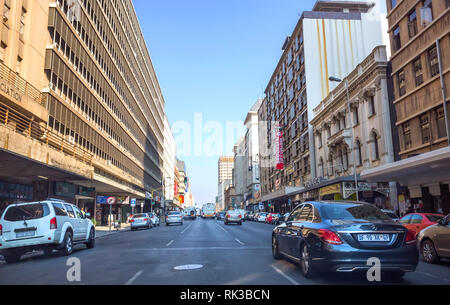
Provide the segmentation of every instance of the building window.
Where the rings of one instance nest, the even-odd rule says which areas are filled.
[[[344,148],[343,153],[343,170],[346,171],[348,170],[348,153],[347,148]]]
[[[423,82],[423,71],[422,66],[421,59],[420,57],[413,61],[414,74],[416,87],[421,85]]]
[[[430,67],[431,77],[433,77],[439,74],[439,64],[438,60],[437,51],[436,47],[434,47],[428,51],[428,58]]]
[[[20,35],[24,35],[25,29],[25,18],[26,12],[25,8],[22,7],[20,22],[21,22],[20,25]]]
[[[424,0],[423,3],[423,8],[421,9],[421,13],[422,23],[426,25],[432,21],[433,20],[432,1],[433,0]]]
[[[396,26],[393,31],[393,48],[394,52],[400,49],[401,48],[400,31],[400,27],[398,26]]]
[[[405,71],[404,73],[404,70],[400,70],[397,75],[397,79],[398,91],[399,97],[403,96],[406,92]]]
[[[353,125],[355,126],[359,124],[359,118],[358,107],[354,107],[353,110]]]
[[[370,139],[371,143],[372,158],[372,162],[373,161],[379,160],[380,155],[379,154],[379,148],[378,137],[376,132],[372,132]]]
[[[372,94],[372,96],[369,96],[368,101],[368,109],[369,117],[376,114],[375,103],[375,98]]]
[[[0,45],[0,61],[3,62],[5,57],[5,54],[7,46],[4,42],[1,42]]]
[[[322,134],[320,133],[317,134],[318,143],[318,147],[321,148],[323,144],[322,143]]]
[[[21,73],[22,62],[23,60],[19,55],[17,58],[17,64],[16,71],[17,73]]]
[[[356,156],[356,166],[361,166],[362,164],[362,159],[361,144],[359,140],[357,140],[355,144]]]
[[[410,38],[414,37],[417,33],[417,17],[415,9],[408,17],[408,26],[409,38]]]
[[[436,111],[437,130],[438,138],[439,139],[446,137],[447,135],[445,119],[444,107],[439,107]]]
[[[326,176],[325,175],[324,170],[324,166],[323,159],[321,156],[319,163],[319,175],[322,177]]]
[[[391,4],[391,9],[393,9],[397,4],[397,0],[390,0]]]
[[[10,2],[11,1],[7,0],[4,2],[3,15],[3,22],[5,23],[9,20],[10,14]]]
[[[404,150],[407,150],[411,148],[412,146],[411,137],[411,133],[410,124],[411,123],[407,122],[402,125],[403,132],[403,136]]]
[[[427,114],[420,116],[420,120],[422,139],[422,144],[429,143],[431,140],[431,131],[429,121],[429,115]]]

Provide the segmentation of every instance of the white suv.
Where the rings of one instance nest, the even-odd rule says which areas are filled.
[[[19,261],[21,256],[26,253],[35,250],[44,250],[44,254],[50,254],[54,249],[61,250],[66,255],[71,255],[74,244],[78,244],[85,243],[88,248],[93,248],[95,244],[95,227],[89,218],[89,214],[83,214],[76,206],[57,199],[49,199],[44,201],[18,204],[14,204],[7,207],[0,219],[0,253],[4,256],[6,263],[11,263]]]

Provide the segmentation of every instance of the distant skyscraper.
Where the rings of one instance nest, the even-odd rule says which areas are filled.
[[[223,156],[225,157],[219,157],[218,168],[218,185],[219,185],[225,180],[232,180],[233,175],[234,161],[234,157]]]

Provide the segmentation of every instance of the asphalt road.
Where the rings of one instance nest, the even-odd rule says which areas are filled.
[[[127,231],[97,239],[95,249],[88,250],[83,246],[78,246],[71,257],[64,257],[56,253],[50,256],[39,255],[26,258],[15,264],[6,264],[0,261],[0,284],[73,284],[88,285],[92,284],[119,285],[133,284],[140,285],[269,285],[354,284],[369,284],[364,276],[347,274],[327,274],[323,277],[312,280],[304,278],[296,264],[283,260],[277,261],[272,258],[271,249],[271,233],[273,226],[259,223],[245,222],[242,226],[234,225],[225,226],[222,221],[197,219],[192,221],[186,220],[183,226],[162,226],[148,230]],[[421,262],[416,272],[407,274],[401,282],[394,282],[384,279],[380,284],[427,284],[450,285],[450,262],[446,261],[436,266]],[[81,263],[81,282],[68,282],[67,275],[69,268],[66,261],[70,258],[78,258]],[[201,269],[189,270],[177,270],[173,268],[184,265],[202,265]]]

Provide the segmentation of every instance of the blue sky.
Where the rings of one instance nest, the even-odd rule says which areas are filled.
[[[181,120],[193,124],[194,113],[202,113],[204,121],[217,121],[224,124],[228,121],[243,121],[248,111],[258,98],[263,96],[263,92],[282,53],[281,48],[286,36],[291,34],[303,10],[312,10],[315,0],[180,0],[151,1],[147,0],[133,0],[134,5],[141,25],[166,103],[166,112],[172,126]],[[201,204],[214,201],[217,194],[217,166],[218,156],[187,156],[179,149],[179,158],[185,161],[195,201]],[[232,146],[224,147],[223,154],[232,155]],[[179,140],[181,135],[174,132],[174,136]],[[378,2],[384,4],[384,0]]]

